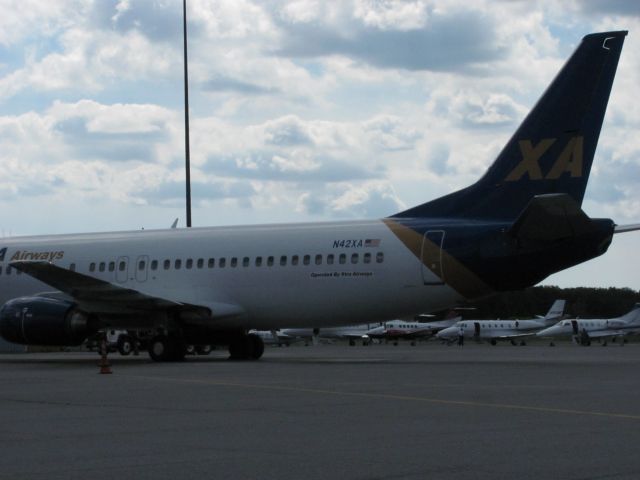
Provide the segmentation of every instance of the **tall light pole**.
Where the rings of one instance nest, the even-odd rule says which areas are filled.
[[[184,56],[184,87],[185,109],[185,157],[186,179],[186,227],[192,227],[191,214],[191,196],[190,173],[190,155],[189,132],[189,115],[188,92],[188,75],[187,52],[187,31],[186,8],[186,0],[183,0],[183,34]]]

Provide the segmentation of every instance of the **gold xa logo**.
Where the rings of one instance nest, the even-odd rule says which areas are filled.
[[[564,172],[569,172],[572,177],[581,177],[583,164],[583,136],[571,137],[558,157],[549,172],[544,177],[538,162],[540,159],[556,140],[555,138],[544,139],[534,146],[530,140],[520,140],[518,143],[522,155],[522,159],[504,180],[506,181],[516,181],[521,179],[524,175],[528,175],[531,180],[551,179],[549,180],[558,179]]]

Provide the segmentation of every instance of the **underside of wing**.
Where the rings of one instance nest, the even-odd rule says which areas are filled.
[[[127,312],[160,310],[185,305],[179,303],[145,294],[133,289],[121,287],[105,281],[60,267],[48,262],[34,261],[18,261],[10,263],[12,267],[62,292],[71,297],[81,306],[93,311],[105,310],[110,311],[114,309]]]

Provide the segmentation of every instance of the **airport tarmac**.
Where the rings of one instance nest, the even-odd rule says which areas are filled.
[[[640,478],[640,344],[580,347],[565,343],[553,348],[542,344],[521,347],[466,344],[463,348],[429,343],[412,347],[407,344],[370,346],[322,345],[314,347],[267,348],[261,362],[230,362],[222,351],[174,364],[153,364],[144,353],[139,358],[112,356],[113,375],[98,375],[96,353],[17,354],[0,356],[0,479],[276,479],[479,479],[635,479]]]

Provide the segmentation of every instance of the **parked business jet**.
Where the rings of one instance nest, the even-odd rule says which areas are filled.
[[[535,319],[515,320],[466,320],[458,322],[456,324],[437,333],[438,338],[451,342],[458,338],[461,334],[466,338],[472,338],[478,340],[488,340],[492,345],[496,344],[498,340],[510,340],[515,344],[516,340],[520,340],[524,345],[524,337],[532,336],[542,329],[557,322],[563,315],[565,304],[565,300],[556,300],[548,312],[544,317],[539,316]]]
[[[578,343],[589,346],[591,339],[611,338],[622,337],[627,335],[640,333],[640,303],[637,303],[630,312],[620,317],[609,319],[568,319],[562,320],[554,325],[540,331],[536,335],[540,337],[565,337],[572,336]]]
[[[432,337],[438,332],[457,323],[461,320],[461,316],[457,315],[446,319],[427,322],[417,321],[412,321],[394,320],[386,322],[383,325],[373,329],[368,333],[369,337],[391,341],[397,346],[399,340],[410,340],[412,345],[415,345],[417,340],[427,339]]]
[[[282,333],[292,338],[301,338],[307,340],[312,340],[314,344],[320,339],[348,339],[350,345],[355,345],[356,341],[360,340],[367,345],[369,342],[369,333],[379,327],[381,323],[366,323],[364,324],[352,325],[336,327],[316,328],[291,328],[283,329]]]
[[[183,359],[186,344],[227,344],[232,358],[257,359],[265,348],[258,335],[248,335],[248,329],[268,330],[293,326],[326,327],[412,317],[418,313],[436,311],[492,292],[530,287],[554,273],[605,253],[616,232],[640,229],[640,225],[617,227],[611,219],[589,219],[581,207],[626,30],[587,35],[482,178],[467,188],[379,220],[79,234],[3,239],[0,248],[0,335],[11,342],[26,344],[75,345],[105,328],[152,331],[147,343],[150,355],[155,361]]]

